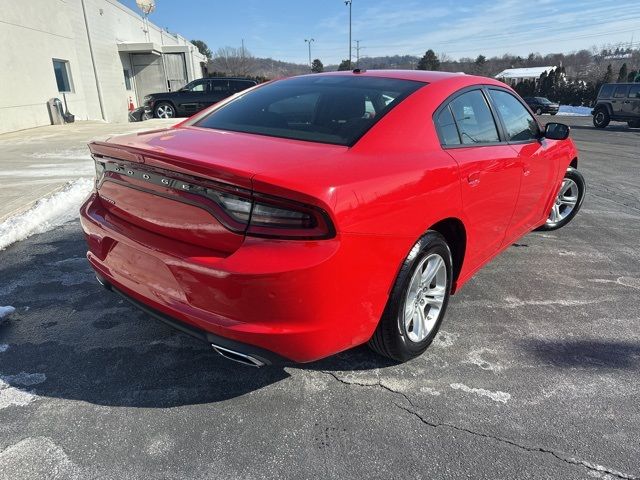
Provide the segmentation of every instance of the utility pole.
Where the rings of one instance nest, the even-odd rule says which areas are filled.
[[[349,7],[349,62],[349,69],[353,68],[352,67],[351,60],[352,62],[352,0],[346,0],[344,1],[345,5]]]
[[[360,40],[355,40],[356,46],[356,68],[359,68],[359,66],[360,50],[363,48],[367,48],[365,47],[360,47]]]
[[[305,39],[304,41],[308,44],[308,52],[309,64],[310,68],[312,66],[311,53],[311,43],[315,41],[314,37],[309,39]]]

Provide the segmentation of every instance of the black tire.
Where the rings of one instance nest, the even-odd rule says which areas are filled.
[[[553,221],[550,214],[547,222],[537,229],[540,231],[550,231],[559,229],[568,224],[575,216],[581,208],[586,192],[586,184],[584,178],[580,172],[572,167],[567,170],[564,178],[572,180],[578,188],[578,196],[577,201],[570,213],[558,221]]]
[[[450,249],[443,236],[434,231],[429,231],[418,240],[405,260],[399,272],[382,317],[373,335],[368,344],[374,351],[384,356],[400,362],[407,361],[422,354],[432,342],[438,331],[445,315],[450,295],[452,276],[452,261]],[[442,302],[436,321],[426,337],[420,341],[414,341],[410,339],[404,319],[405,299],[413,276],[423,259],[429,257],[434,258],[432,254],[437,254],[444,262],[446,274],[446,285]]]
[[[169,102],[160,102],[154,106],[154,118],[176,118],[176,111],[174,106]]]
[[[599,108],[594,112],[593,119],[593,125],[597,128],[604,128],[609,125],[611,119],[608,110],[605,108]]]
[[[559,112],[551,112],[550,115],[554,116]]]
[[[640,128],[640,120],[633,120],[635,121],[631,121],[627,122],[629,128]]]

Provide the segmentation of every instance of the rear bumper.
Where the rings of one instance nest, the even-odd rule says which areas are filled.
[[[254,366],[271,365],[285,365],[292,362],[271,351],[218,336],[191,325],[180,321],[150,307],[112,285],[104,278],[98,275],[97,278],[100,284],[108,290],[118,294],[130,303],[154,318],[164,323],[169,326],[200,340],[215,346],[235,352],[238,352],[248,357],[258,360],[262,364]]]
[[[224,255],[141,229],[115,216],[102,206],[101,199],[93,194],[81,208],[81,222],[89,247],[87,258],[99,277],[105,282],[156,317],[160,316],[188,329],[198,337],[226,348],[254,354],[270,363],[313,361],[366,342],[371,336],[383,311],[399,263],[406,253],[406,243],[391,239],[356,235],[317,241],[293,241],[247,238],[235,252]]]

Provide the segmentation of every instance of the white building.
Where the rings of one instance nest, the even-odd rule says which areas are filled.
[[[150,23],[147,29],[141,16],[115,0],[0,0],[0,94],[0,133],[51,124],[46,103],[50,98],[66,96],[69,111],[79,120],[104,120],[110,122],[127,122],[129,104],[140,105],[144,96],[149,93],[177,89],[193,79],[202,77],[202,67],[206,61],[194,45],[181,36],[169,33]]]
[[[548,73],[557,67],[551,66],[545,66],[543,67],[517,68],[508,69],[504,70],[494,77],[512,86],[527,80],[532,80],[536,83],[544,72]]]

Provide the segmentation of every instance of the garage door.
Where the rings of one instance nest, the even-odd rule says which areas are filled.
[[[160,92],[166,92],[167,88],[162,60],[161,56],[146,54],[132,54],[131,56],[136,88],[137,100],[139,105],[142,104],[142,99],[148,94]]]

